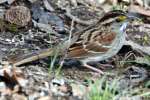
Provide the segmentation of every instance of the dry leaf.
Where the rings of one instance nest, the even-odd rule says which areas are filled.
[[[12,100],[28,100],[27,97],[23,96],[25,95],[16,94],[16,93],[12,95]]]
[[[117,5],[118,1],[119,0],[108,0],[109,2],[110,3],[114,5]]]
[[[41,97],[37,100],[53,100],[52,97],[48,96],[43,96],[45,97]]]
[[[128,12],[129,10],[129,12],[138,13],[146,16],[150,16],[150,10],[147,10],[143,8],[145,7],[141,7],[136,5],[131,5],[129,8]]]
[[[79,84],[71,84],[73,96],[81,98],[85,96],[89,91],[89,88],[83,85]]]
[[[134,0],[141,6],[145,5],[144,4],[144,1],[142,0]]]
[[[13,68],[8,65],[6,66],[5,64],[1,70],[0,68],[0,78],[1,82],[0,87],[0,93],[4,93],[2,94],[7,95],[14,93],[18,93],[17,92],[21,91],[21,87],[25,87],[26,86],[28,82],[24,77],[24,75],[21,70],[17,68]]]

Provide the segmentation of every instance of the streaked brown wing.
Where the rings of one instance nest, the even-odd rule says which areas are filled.
[[[87,56],[88,55],[88,51],[86,51],[81,43],[76,43],[74,44],[69,48],[68,53],[68,57],[79,58],[83,58]]]
[[[103,54],[109,50],[111,48],[109,46],[111,45],[116,36],[116,33],[114,32],[100,32],[98,31],[92,34],[94,35],[92,36],[91,37],[88,41],[85,42],[85,40],[83,44],[84,49],[85,49],[89,52],[95,53],[99,53]]]
[[[112,32],[111,33],[107,33],[100,35],[96,37],[95,36],[95,41],[98,41],[100,44],[105,45],[110,45],[113,41],[115,39],[116,33]]]
[[[102,53],[107,51],[109,49],[105,47],[103,47],[94,42],[91,43],[87,43],[84,48],[88,51],[90,52],[94,52],[92,53],[97,52]]]
[[[97,54],[103,54],[109,50],[110,48],[106,46],[112,45],[111,44],[115,38],[116,34],[112,32],[113,33],[109,33],[101,34],[103,33],[98,33],[95,35],[94,33],[94,37],[90,38],[91,40],[86,41],[85,42],[83,38],[82,42],[80,37],[80,42],[77,42],[70,46],[68,53],[68,57],[79,58],[84,58],[90,56],[95,56]],[[93,34],[91,33],[92,34],[88,34],[89,35]],[[86,35],[88,35],[86,34],[84,34]],[[85,36],[87,37],[89,36]]]

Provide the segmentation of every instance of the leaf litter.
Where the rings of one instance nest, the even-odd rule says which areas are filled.
[[[89,83],[85,82],[90,80],[94,83],[103,77],[79,66],[70,65],[69,68],[64,66],[61,70],[60,76],[55,76],[55,71],[59,65],[59,63],[55,64],[56,68],[54,71],[50,71],[49,64],[49,59],[47,58],[41,59],[43,60],[36,61],[17,67],[12,66],[10,62],[5,61],[11,56],[23,55],[54,46],[60,42],[64,41],[68,36],[68,34],[71,29],[71,20],[75,20],[75,25],[73,31],[77,32],[86,27],[90,24],[95,23],[101,16],[103,14],[110,10],[114,9],[124,10],[117,6],[117,4],[126,3],[128,8],[129,6],[128,12],[135,14],[141,18],[143,18],[143,22],[130,23],[130,26],[127,31],[127,38],[126,36],[127,43],[124,45],[128,45],[131,47],[131,51],[135,56],[135,58],[130,56],[124,58],[126,53],[131,52],[124,50],[119,51],[125,53],[119,53],[115,56],[103,62],[98,62],[101,64],[106,63],[115,67],[107,69],[116,74],[113,76],[107,76],[110,83],[115,79],[115,75],[121,77],[118,82],[119,86],[119,90],[128,89],[128,87],[134,89],[142,86],[144,89],[149,90],[149,88],[145,88],[144,84],[149,81],[150,72],[149,67],[149,60],[143,57],[150,55],[149,51],[150,45],[149,25],[149,21],[148,17],[149,7],[148,3],[146,4],[141,4],[142,0],[135,0],[135,2],[131,2],[127,0],[121,0],[121,2],[118,0],[103,0],[100,2],[89,0],[42,0],[44,1],[36,0],[2,0],[0,3],[0,14],[1,18],[0,23],[0,57],[1,61],[0,72],[0,99],[4,100],[12,98],[12,100],[36,100],[34,99],[43,100],[53,100],[57,99],[64,100],[87,100],[86,96],[90,91],[91,88]],[[132,96],[128,96],[128,99],[131,100],[131,98],[136,98],[138,97]],[[27,13],[20,9],[26,7]],[[120,96],[120,99],[115,100],[120,100],[127,97]],[[18,9],[18,8],[22,11],[16,11],[13,9]],[[142,100],[140,96],[137,100]],[[124,67],[118,67],[118,65],[122,66]],[[120,62],[124,61],[123,64]],[[130,6],[127,5],[131,4]]]

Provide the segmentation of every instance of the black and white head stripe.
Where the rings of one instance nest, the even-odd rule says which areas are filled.
[[[103,22],[109,19],[117,17],[123,15],[121,16],[126,16],[126,13],[120,10],[114,10],[112,11],[111,11],[107,13],[102,17],[101,18],[99,21],[99,22]]]

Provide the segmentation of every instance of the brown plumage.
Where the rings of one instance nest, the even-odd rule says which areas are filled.
[[[102,17],[96,24],[92,25],[85,29],[79,32],[75,33],[74,32],[74,36],[72,36],[71,41],[66,41],[60,46],[61,45],[54,47],[56,48],[52,48],[38,52],[34,55],[33,54],[29,54],[28,57],[26,56],[23,57],[23,59],[15,59],[17,60],[10,59],[9,61],[13,63],[16,66],[29,62],[42,58],[53,55],[53,54],[55,50],[59,50],[60,55],[64,53],[67,49],[67,58],[75,58],[80,60],[84,66],[91,69],[103,74],[103,72],[102,71],[91,66],[87,65],[87,62],[92,61],[99,61],[104,60],[115,55],[121,48],[123,46],[125,39],[125,35],[124,30],[126,27],[127,23],[122,21],[118,22],[115,21],[118,20],[120,16],[126,16],[126,14],[122,12],[118,11],[111,11]],[[69,48],[67,48],[68,46],[69,44]],[[112,17],[113,15],[113,19]]]

